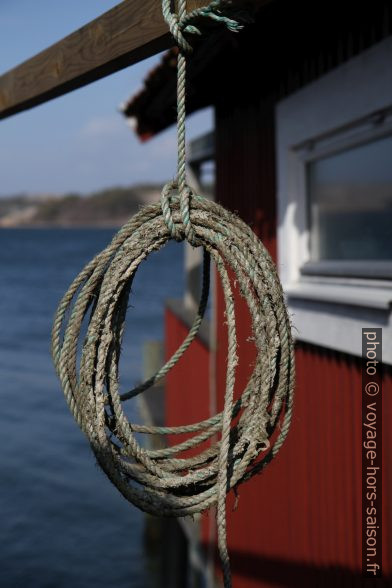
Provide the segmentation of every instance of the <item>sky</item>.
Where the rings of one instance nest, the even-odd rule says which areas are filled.
[[[176,143],[174,126],[143,145],[126,124],[125,119],[118,111],[120,104],[139,91],[147,74],[160,60],[160,56],[155,56],[106,78],[34,108],[0,121],[0,197],[23,193],[38,194],[59,194],[72,191],[86,193],[112,186],[125,186],[146,182],[163,182],[175,176],[176,164]],[[57,41],[119,3],[119,0],[16,0],[0,0],[0,73],[3,73]],[[213,124],[212,109],[208,109],[188,117],[187,138],[191,139],[211,129]]]

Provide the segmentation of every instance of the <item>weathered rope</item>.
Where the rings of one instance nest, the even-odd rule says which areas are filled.
[[[250,228],[237,217],[215,203],[194,196],[191,201],[191,217],[196,236],[214,261],[221,277],[225,298],[229,343],[224,411],[200,423],[176,427],[149,427],[129,423],[123,411],[119,388],[118,366],[125,317],[131,285],[139,264],[153,251],[160,249],[171,237],[158,203],[144,208],[122,228],[107,248],[90,262],[75,280],[61,302],[55,319],[53,331],[53,358],[70,409],[79,425],[86,434],[102,468],[126,498],[147,512],[168,516],[184,516],[203,511],[218,502],[219,546],[226,576],[229,579],[227,551],[225,545],[225,511],[224,500],[227,491],[261,470],[278,451],[287,434],[291,416],[294,380],[294,364],[290,325],[275,268],[267,252]],[[248,304],[257,354],[252,374],[240,398],[235,403],[233,393],[237,357],[233,292],[227,272],[229,266],[234,273],[242,294]],[[150,450],[142,448],[136,438],[135,433],[164,434],[195,433],[190,439],[164,449]],[[182,457],[180,453],[220,434],[220,438],[195,458]],[[173,221],[184,239],[179,201],[176,197],[172,203]],[[89,322],[85,338],[81,333],[83,320],[86,316]],[[77,366],[77,343],[81,346],[82,355],[79,370]],[[269,447],[271,436],[275,442]]]
[[[201,34],[200,30],[193,23],[203,18],[208,18],[223,24],[233,32],[240,30],[243,26],[232,18],[228,18],[222,11],[223,5],[228,9],[231,3],[220,0],[213,0],[208,6],[197,9],[187,14],[186,9],[186,0],[177,0],[178,6],[178,13],[171,12],[171,0],[162,0],[162,10],[163,16],[179,48],[177,67],[177,138],[178,160],[176,181],[167,183],[162,191],[161,202],[164,217],[173,239],[179,240],[179,234],[171,218],[170,195],[173,190],[177,190],[180,198],[180,208],[186,239],[191,245],[198,246],[190,218],[189,205],[192,191],[186,182],[186,147],[185,128],[186,108],[185,104],[186,84],[186,55],[192,52],[192,47],[185,37],[183,33]]]
[[[218,547],[222,563],[225,588],[232,586],[226,539],[226,515],[225,504],[227,492],[261,471],[278,452],[288,432],[292,410],[294,382],[294,358],[290,323],[276,269],[266,249],[250,228],[239,218],[219,205],[194,194],[186,183],[182,161],[185,157],[185,140],[179,136],[179,167],[177,179],[164,188],[161,203],[146,206],[120,229],[110,244],[89,263],[75,279],[61,301],[55,317],[52,334],[52,356],[68,405],[75,419],[88,438],[99,464],[124,497],[146,512],[164,516],[186,516],[201,512],[217,504]],[[119,395],[119,361],[131,286],[138,268],[151,252],[159,250],[172,238],[203,246],[204,253],[203,285],[199,309],[190,331],[180,347],[155,376],[133,390]],[[122,402],[142,392],[164,376],[177,362],[195,337],[203,317],[208,296],[210,257],[214,261],[223,286],[228,332],[228,350],[226,372],[226,387],[223,411],[201,422],[180,426],[152,427],[130,423],[124,412]],[[238,360],[234,298],[230,269],[249,310],[257,355],[251,375],[242,393],[234,387]],[[138,434],[174,435],[187,432],[189,438],[163,449],[145,449],[138,441]],[[189,14],[175,19],[172,29],[182,35],[191,21]],[[187,457],[184,452],[205,442],[209,444],[195,456]],[[179,109],[179,126],[184,124],[185,111]]]

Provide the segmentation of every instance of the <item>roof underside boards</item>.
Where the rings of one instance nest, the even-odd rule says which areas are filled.
[[[178,48],[171,48],[162,58],[161,62],[148,76],[144,82],[144,88],[123,105],[123,113],[131,122],[134,129],[141,140],[145,141],[174,123],[176,119],[176,71]],[[211,104],[214,89],[210,81],[204,86],[204,79],[214,79],[214,66],[224,51],[231,52],[238,44],[237,37],[243,33],[234,34],[224,30],[214,32],[212,36],[206,39],[198,39],[194,53],[188,57],[187,80],[186,94],[187,98],[187,112],[190,113],[203,108]]]
[[[255,22],[247,25],[240,33],[232,33],[221,28],[213,30],[196,39],[193,53],[188,60],[187,91],[187,110],[189,114],[210,105],[219,105],[221,111],[227,102],[240,108],[264,98],[279,99],[291,93],[392,33],[392,10],[389,2],[383,0],[373,5],[361,5],[351,0],[345,3],[335,0],[322,0],[316,3],[294,2],[286,0],[275,0],[259,8],[255,16]],[[124,108],[124,114],[133,120],[133,127],[141,140],[146,140],[173,124],[176,118],[176,49],[171,49],[163,58],[160,65],[149,74],[140,93],[128,101]]]

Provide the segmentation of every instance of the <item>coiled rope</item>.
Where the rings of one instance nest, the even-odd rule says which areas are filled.
[[[288,432],[292,410],[294,381],[294,359],[290,323],[276,269],[266,249],[250,228],[239,218],[218,204],[196,195],[185,182],[185,168],[180,160],[177,180],[164,187],[161,203],[146,206],[120,229],[110,244],[89,263],[75,279],[61,301],[55,317],[52,334],[52,356],[67,402],[75,419],[88,438],[99,464],[124,497],[143,510],[154,515],[182,517],[199,513],[217,504],[218,545],[226,588],[232,586],[226,539],[226,493],[262,470],[278,452]],[[139,265],[152,252],[160,249],[173,238],[202,246],[204,251],[203,288],[198,312],[191,329],[180,347],[156,375],[143,384],[124,394],[119,394],[119,362],[126,315],[132,283]],[[201,422],[175,427],[152,427],[130,423],[123,410],[123,402],[142,392],[164,376],[177,362],[195,337],[202,320],[208,296],[210,257],[214,261],[223,286],[228,332],[228,347],[225,394],[223,411]],[[257,356],[250,379],[238,399],[234,399],[235,374],[238,361],[234,297],[228,269],[233,272],[240,291],[248,306]],[[187,440],[161,449],[145,449],[135,436],[141,434],[193,434]],[[184,0],[180,0],[179,16],[172,19],[181,35],[191,15],[184,16]],[[185,457],[183,452],[208,440],[210,445],[193,457]],[[181,137],[179,144],[184,146],[183,156],[179,147],[179,160],[185,157],[185,143]],[[179,107],[179,127],[184,124],[182,112]],[[87,333],[83,334],[84,319],[88,321]],[[163,0],[163,7],[167,14],[167,0]],[[81,351],[80,366],[77,359],[79,347]],[[179,66],[179,81],[183,74]]]

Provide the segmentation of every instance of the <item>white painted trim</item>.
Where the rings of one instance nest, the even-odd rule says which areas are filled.
[[[383,359],[388,363],[392,363],[392,322],[391,317],[392,281],[362,280],[349,279],[342,284],[342,279],[327,278],[308,280],[300,275],[300,267],[309,260],[309,238],[306,217],[305,168],[306,161],[323,153],[336,151],[341,145],[354,145],[363,140],[378,136],[390,127],[392,103],[392,37],[389,37],[278,103],[276,110],[278,233],[278,267],[295,328],[294,333],[298,339],[361,356],[361,328],[368,326],[383,326]],[[385,126],[381,128],[379,121],[385,116]]]
[[[392,301],[392,289],[387,288],[361,287],[336,283],[308,283],[304,281],[299,281],[298,283],[286,287],[285,292],[289,300],[300,299],[304,300],[325,301],[331,303],[362,307],[369,309],[380,309],[389,312]]]

